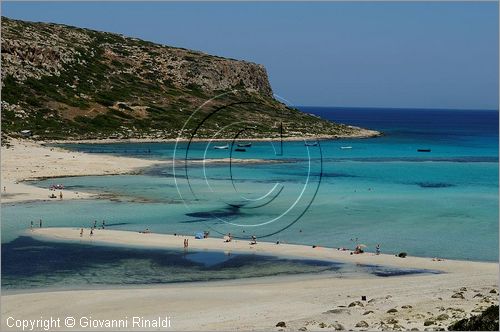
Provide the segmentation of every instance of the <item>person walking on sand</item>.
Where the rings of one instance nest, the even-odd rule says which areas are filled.
[[[91,228],[90,233],[91,238],[93,235],[93,228]]]
[[[60,200],[64,199],[63,198],[63,195],[61,190],[59,196]]]
[[[83,235],[83,228],[81,228],[80,233],[80,237],[84,236]]]
[[[42,228],[42,219],[40,219],[39,222],[39,228]]]

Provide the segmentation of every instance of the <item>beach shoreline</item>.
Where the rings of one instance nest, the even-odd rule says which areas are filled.
[[[96,154],[74,151],[58,147],[48,146],[43,143],[29,140],[10,139],[9,146],[1,146],[1,203],[14,203],[34,201],[60,201],[60,192],[65,200],[98,198],[100,194],[73,191],[62,189],[51,190],[34,186],[30,181],[67,177],[139,174],[145,169],[160,164],[173,165],[172,159],[164,160],[146,159],[105,154]],[[199,164],[236,163],[275,163],[283,161],[258,159],[220,158],[221,159],[197,160],[186,161],[193,164]],[[176,163],[181,164],[186,162],[180,158]],[[56,197],[49,198],[52,193]]]
[[[264,254],[323,259],[355,263],[385,264],[390,266],[427,268],[432,267],[445,273],[382,277],[343,278],[326,275],[278,276],[231,280],[165,284],[152,287],[140,286],[104,289],[48,290],[2,294],[2,315],[21,317],[27,319],[42,315],[82,317],[91,317],[101,320],[135,316],[141,316],[150,319],[160,316],[170,316],[173,330],[250,330],[255,331],[274,330],[279,324],[284,331],[329,330],[404,330],[417,329],[439,330],[458,320],[480,312],[490,305],[498,303],[498,263],[491,263],[445,260],[436,262],[430,258],[409,257],[403,258],[383,254],[379,256],[368,253],[356,255],[330,248],[260,242],[252,248],[247,240],[237,240],[227,243],[221,238],[195,239],[189,235],[189,250],[243,251]],[[186,236],[96,229],[91,239],[87,228],[81,239],[77,228],[41,228],[28,233],[37,239],[51,241],[67,241],[93,245],[112,243],[134,247],[139,244],[149,248],[181,248],[181,243]],[[129,327],[117,330],[149,330]],[[285,303],[288,310],[282,310]]]
[[[80,228],[70,227],[52,227],[48,228],[36,228],[31,231],[25,231],[26,235],[42,240],[70,242],[77,242],[81,244],[97,244],[156,249],[183,249],[183,239],[189,239],[189,250],[202,251],[207,250],[228,252],[251,253],[281,257],[289,257],[358,264],[372,264],[400,268],[408,268],[434,270],[449,273],[473,269],[477,271],[491,271],[491,269],[498,269],[498,262],[485,262],[445,259],[439,258],[408,256],[402,259],[396,255],[383,253],[379,255],[369,252],[361,254],[353,254],[353,250],[312,245],[277,243],[261,241],[254,245],[251,244],[249,239],[237,239],[227,242],[221,237],[211,237],[203,239],[195,239],[194,235],[168,234],[102,229],[94,229],[94,234],[89,237],[89,229],[84,229],[84,235],[80,238]]]
[[[356,126],[349,126],[359,130],[357,134],[347,135],[319,135],[301,136],[279,137],[247,138],[228,139],[216,138],[211,139],[203,138],[156,138],[152,137],[146,138],[116,138],[94,139],[81,139],[59,140],[45,140],[42,142],[49,144],[104,144],[127,143],[159,143],[194,142],[227,142],[234,141],[240,142],[244,141],[255,142],[292,141],[311,141],[353,139],[359,139],[374,138],[383,136],[383,133],[375,130],[364,129]]]
[[[104,155],[98,156],[84,153],[71,151],[56,147],[47,147],[38,142],[11,139],[8,146],[1,146],[1,185],[1,203],[11,203],[40,200],[49,201],[59,201],[61,192],[64,200],[88,198],[96,197],[94,194],[62,189],[50,190],[31,185],[26,181],[69,176],[84,176],[130,174],[140,172],[141,169],[152,166],[163,161]],[[50,198],[50,194],[54,194],[55,198]]]

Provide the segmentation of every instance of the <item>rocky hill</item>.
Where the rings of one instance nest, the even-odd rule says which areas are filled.
[[[205,123],[199,137],[210,137],[229,124],[239,121],[255,124],[250,131],[242,133],[243,137],[267,137],[276,135],[279,124],[283,122],[284,136],[369,136],[377,133],[326,121],[290,108],[274,99],[265,68],[257,64],[214,56],[195,51],[161,45],[120,35],[54,24],[25,22],[2,17],[1,52],[2,73],[1,77],[2,135],[16,136],[23,130],[30,130],[38,139],[92,139],[113,137],[120,138],[175,138],[189,116],[206,101],[218,95],[232,91],[212,101],[197,112],[188,127],[192,128],[215,109],[224,108],[224,112],[217,114]]]

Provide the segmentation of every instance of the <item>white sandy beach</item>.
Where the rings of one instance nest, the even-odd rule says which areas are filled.
[[[11,147],[1,146],[1,177],[2,203],[37,200],[59,200],[59,192],[62,191],[64,199],[88,198],[91,194],[64,190],[51,191],[33,186],[20,182],[34,179],[70,176],[99,175],[124,174],[133,172],[145,167],[158,163],[158,161],[105,155],[94,155],[45,146],[31,141],[10,139]],[[56,199],[49,199],[51,193],[57,195]]]
[[[283,321],[286,326],[282,330],[335,330],[341,328],[359,330],[397,330],[446,328],[453,321],[469,316],[471,311],[477,312],[498,301],[497,285],[498,275],[498,264],[447,260],[434,262],[431,258],[408,257],[403,259],[390,255],[377,256],[370,254],[353,255],[336,249],[260,242],[253,247],[244,239],[225,244],[221,238],[195,240],[190,236],[190,250],[214,250],[256,252],[263,254],[282,255],[357,263],[365,263],[439,270],[445,272],[441,274],[388,277],[336,278],[325,275],[305,275],[301,276],[246,279],[233,281],[173,284],[154,287],[99,290],[82,290],[54,291],[20,294],[10,294],[2,296],[2,316],[33,318],[50,315],[54,316],[92,317],[99,320],[138,316],[153,319],[159,316],[170,316],[173,330],[277,330],[276,323]],[[97,230],[91,239],[87,229],[82,239],[77,228],[49,228],[35,230],[32,235],[40,239],[141,246],[160,248],[180,248],[185,237],[179,236],[104,230]],[[361,301],[361,296],[367,296],[367,301]]]
[[[11,139],[9,143],[11,147],[1,146],[1,203],[9,203],[40,200],[51,201],[58,201],[60,191],[63,195],[63,200],[89,198],[96,195],[88,193],[65,190],[51,190],[29,185],[29,180],[75,176],[129,174],[138,172],[142,169],[160,163],[170,163],[172,161],[143,159],[103,154],[96,155],[66,150],[61,148],[45,146],[39,143],[28,140]],[[259,159],[241,159],[233,158],[232,163],[248,163],[275,162],[271,160],[266,161]],[[190,160],[189,163],[227,163],[230,159]],[[182,164],[184,160],[180,159],[175,162]],[[52,194],[56,195],[56,198],[48,198]]]

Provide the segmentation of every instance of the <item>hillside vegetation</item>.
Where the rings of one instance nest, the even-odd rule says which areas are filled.
[[[274,99],[265,68],[257,64],[214,56],[195,51],[161,45],[120,35],[55,24],[26,22],[2,17],[1,27],[2,79],[2,136],[18,136],[21,130],[31,130],[35,139],[162,138],[175,138],[190,115],[206,101],[221,94],[226,94],[205,105],[190,121],[187,129],[193,128],[216,109],[225,108],[205,122],[197,137],[208,138],[232,123],[242,121],[252,125],[252,129],[241,133],[242,137],[268,137],[277,135],[279,125],[283,122],[284,136],[335,136],[362,136],[375,133],[323,120],[288,107]],[[231,130],[227,129],[219,135],[232,135]]]

